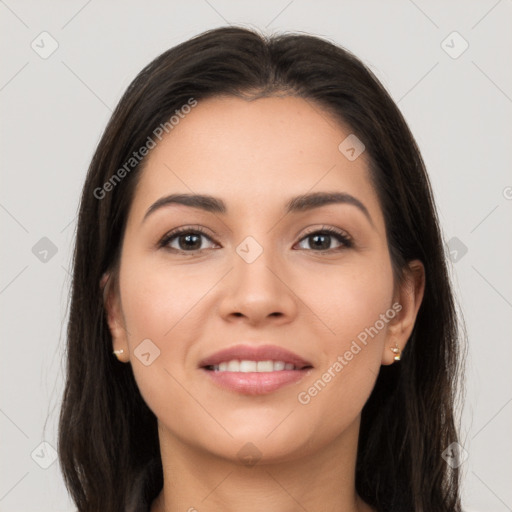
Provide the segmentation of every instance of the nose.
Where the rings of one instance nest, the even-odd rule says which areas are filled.
[[[225,278],[220,298],[219,311],[223,318],[230,321],[244,321],[250,325],[255,326],[270,322],[274,325],[290,322],[296,315],[298,297],[294,294],[291,273],[286,271],[285,265],[271,249],[258,248],[250,244],[249,246],[241,244],[233,255],[233,268]],[[255,249],[262,252],[253,260]],[[252,257],[246,257],[253,251]]]

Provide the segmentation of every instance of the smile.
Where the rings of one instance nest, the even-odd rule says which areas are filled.
[[[283,361],[276,361],[268,360],[264,361],[242,360],[231,360],[229,361],[225,361],[215,365],[210,365],[206,367],[207,370],[219,372],[236,372],[247,373],[254,372],[263,373],[290,370],[300,370],[301,368],[291,363],[287,363]]]

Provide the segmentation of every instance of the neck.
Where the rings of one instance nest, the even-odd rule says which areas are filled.
[[[164,479],[163,489],[151,506],[151,512],[212,512],[220,510],[224,512],[259,512],[266,509],[275,512],[291,512],[315,510],[338,512],[373,512],[372,508],[360,499],[355,490],[355,469],[359,423],[359,417],[356,422],[320,450],[310,454],[304,446],[295,456],[265,457],[264,452],[256,464],[244,464],[235,457],[230,459],[217,456],[180,440],[159,424],[159,433]]]

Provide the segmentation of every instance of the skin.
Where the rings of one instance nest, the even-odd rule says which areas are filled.
[[[125,350],[119,359],[131,364],[141,394],[158,419],[165,487],[152,505],[151,512],[212,511],[373,511],[355,492],[355,465],[361,411],[373,388],[381,365],[394,364],[394,344],[403,349],[412,331],[424,290],[424,268],[420,261],[411,262],[403,287],[394,284],[383,215],[369,178],[366,152],[351,162],[337,148],[351,132],[320,107],[297,97],[267,98],[250,101],[229,97],[219,97],[202,101],[150,152],[129,213],[118,273],[107,295],[106,305],[114,350]],[[209,354],[243,342],[254,344],[276,344],[291,350],[312,363],[314,369],[303,380],[266,395],[252,396],[218,388],[198,368],[199,361]],[[298,403],[298,393],[311,387],[365,329],[373,325],[395,303],[401,304],[401,311],[378,332],[308,404]],[[316,191],[347,192],[365,204],[373,223],[357,208],[348,204],[331,204],[307,211],[284,215],[284,204],[292,197]],[[156,200],[171,193],[200,193],[222,198],[229,209],[225,214],[207,212],[182,205],[170,205],[156,210],[143,221],[146,211]],[[197,249],[181,255],[171,249],[188,250],[178,235],[166,250],[157,244],[174,227],[201,225],[208,233],[197,241]],[[355,245],[349,249],[334,237],[325,240],[323,255],[305,229],[325,227],[337,228],[350,236]],[[248,235],[254,238],[264,251],[253,263],[247,263],[235,250]],[[133,352],[144,339],[151,339],[161,353],[148,367],[141,363]],[[258,463],[248,466],[237,454],[249,442],[257,448]]]

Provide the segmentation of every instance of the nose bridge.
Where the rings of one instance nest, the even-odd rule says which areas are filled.
[[[276,278],[274,274],[279,271],[277,267],[279,259],[276,247],[272,247],[271,236],[265,236],[263,240],[261,235],[256,235],[261,240],[261,244],[255,236],[248,235],[235,247],[236,257],[234,261],[236,279],[239,285],[249,285],[257,290],[260,287],[262,291],[269,292],[275,292],[274,287]]]
[[[284,270],[279,262],[283,260],[278,253],[278,247],[273,247],[272,237],[267,234],[258,235],[247,235],[235,248],[235,253],[233,257],[233,268],[227,288],[221,302],[221,311],[224,316],[232,314],[242,314],[252,321],[262,320],[268,316],[278,313],[282,316],[290,316],[294,310],[294,303],[293,294],[285,282],[282,275]]]

